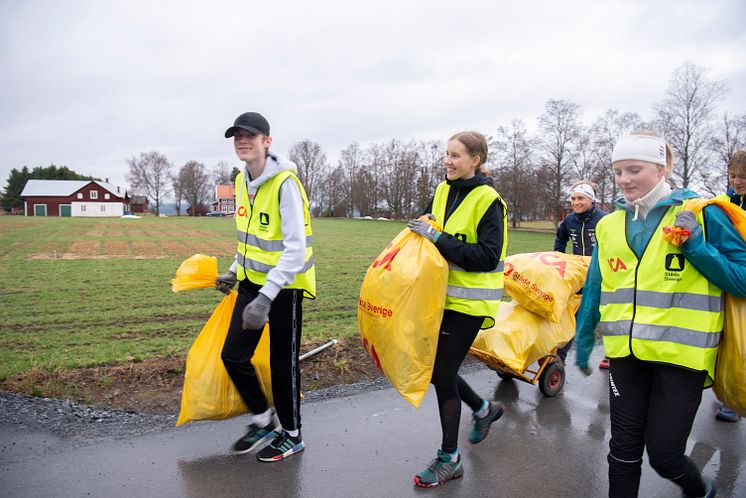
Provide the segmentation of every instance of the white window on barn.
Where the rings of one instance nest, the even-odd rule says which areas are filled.
[[[93,190],[91,191],[90,192],[90,198],[93,199],[98,199],[98,192],[94,190]]]
[[[78,193],[77,195],[77,199],[83,199],[83,193]]]
[[[105,193],[104,195],[104,199],[107,200],[111,199],[110,198],[110,194],[109,193]]]
[[[81,212],[86,212],[86,205],[82,204],[81,203],[80,209],[81,207]]]
[[[106,212],[106,204],[100,204],[100,208],[101,212]]]

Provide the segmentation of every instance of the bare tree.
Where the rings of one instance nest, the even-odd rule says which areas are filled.
[[[145,153],[141,153],[139,157],[133,157],[127,161],[130,169],[127,179],[131,186],[133,192],[142,193],[147,196],[154,207],[156,215],[160,215],[160,208],[164,199],[170,192],[170,186],[172,165],[165,156],[155,151]]]
[[[350,217],[354,216],[356,206],[354,193],[358,183],[358,174],[363,165],[363,151],[357,143],[353,143],[341,151],[338,163],[338,168],[341,168],[341,173],[344,179],[341,183],[341,187],[344,192],[344,200],[346,208],[346,215]]]
[[[319,144],[310,140],[304,140],[291,145],[288,154],[289,159],[298,165],[298,176],[306,191],[309,198],[318,201],[314,191],[319,180],[324,174],[327,167],[327,160],[326,155],[321,148]]]
[[[595,120],[592,125],[590,131],[593,143],[593,149],[597,157],[599,167],[595,181],[599,186],[598,198],[601,204],[612,204],[617,195],[617,188],[611,165],[612,152],[620,136],[628,132],[641,128],[641,119],[638,114],[629,112],[620,113],[617,109],[609,109]]]
[[[580,106],[572,102],[564,100],[549,100],[545,106],[545,111],[538,118],[540,131],[539,146],[543,153],[542,157],[541,178],[546,184],[549,213],[556,228],[562,208],[562,202],[565,196],[564,191],[570,180],[573,150],[579,137],[580,128],[578,117]]]
[[[212,179],[215,184],[231,184],[235,176],[231,178],[232,171],[230,167],[227,162],[222,160],[217,162],[213,168],[212,173]]]
[[[208,173],[204,164],[196,161],[190,160],[181,167],[179,171],[179,175],[184,197],[191,208],[191,216],[195,216],[205,209],[212,192],[212,184]]]
[[[677,163],[673,173],[674,181],[685,188],[699,176],[707,176],[708,147],[712,139],[711,116],[717,103],[727,91],[724,81],[712,81],[707,78],[705,69],[690,62],[686,62],[673,71],[664,100],[654,106],[657,115],[656,122],[657,127],[665,136],[675,154]]]
[[[706,191],[712,195],[717,195],[727,188],[729,184],[727,166],[733,154],[737,151],[746,148],[746,114],[737,115],[732,117],[725,113],[722,118],[712,138],[710,146],[713,153],[717,159],[718,165],[712,168],[708,175],[704,175],[704,187]]]
[[[491,144],[496,153],[492,155],[492,162],[495,166],[494,171],[497,182],[496,188],[501,194],[508,205],[508,213],[512,220],[512,227],[517,228],[528,206],[534,202],[536,195],[532,191],[535,185],[534,165],[532,159],[531,142],[522,119],[513,119],[509,128],[502,126],[498,128],[496,137]]]
[[[181,170],[178,173],[172,176],[172,181],[173,191],[175,199],[175,203],[176,215],[180,216],[182,199],[184,199],[184,191]]]

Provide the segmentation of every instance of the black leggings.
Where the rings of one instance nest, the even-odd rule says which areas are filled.
[[[659,475],[678,484],[686,496],[705,496],[705,489],[699,468],[685,455],[686,445],[701,398],[706,373],[693,371],[679,367],[642,361],[633,357],[611,358],[609,379],[611,428],[610,452],[608,456],[609,470],[609,497],[638,497],[643,451],[647,448],[649,462]]]
[[[454,453],[458,447],[458,434],[462,400],[474,411],[480,410],[484,400],[476,394],[473,390],[458,374],[458,370],[475,338],[483,321],[483,317],[476,317],[453,311],[445,310],[441,325],[436,357],[431,382],[435,387],[438,403],[443,437],[441,450],[448,453]]]
[[[284,430],[300,429],[300,372],[298,360],[302,328],[302,290],[283,289],[274,300],[269,313],[270,335],[270,365],[273,400],[277,414]],[[237,298],[221,357],[228,372],[242,398],[252,413],[257,414],[265,412],[268,408],[267,400],[261,390],[255,370],[250,361],[261,337],[262,330],[244,330],[242,324],[242,313],[246,305],[257,296],[260,287],[243,279],[239,284]]]

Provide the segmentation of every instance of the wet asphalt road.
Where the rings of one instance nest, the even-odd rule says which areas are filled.
[[[606,497],[606,457],[609,434],[607,373],[599,370],[586,379],[570,365],[564,390],[556,398],[544,398],[536,386],[514,381],[502,382],[487,368],[475,368],[464,375],[478,393],[504,401],[508,410],[484,441],[474,447],[466,441],[471,416],[464,407],[459,441],[466,475],[437,489],[420,489],[412,484],[412,476],[425,467],[440,445],[440,431],[434,393],[431,389],[419,410],[415,410],[390,388],[302,404],[305,451],[280,463],[259,463],[252,455],[230,455],[226,450],[243,431],[243,417],[220,422],[202,422],[136,437],[72,445],[48,433],[12,431],[0,423],[3,450],[0,454],[0,497],[122,496],[199,497],[243,496],[268,498],[457,496],[560,497]],[[735,423],[718,422],[712,417],[717,405],[711,390],[705,392],[687,450],[706,475],[715,478],[722,497],[746,497],[746,419]],[[659,476],[645,463],[640,497],[680,497],[679,488]]]

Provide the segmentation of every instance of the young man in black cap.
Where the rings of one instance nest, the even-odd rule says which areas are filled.
[[[294,163],[281,159],[269,152],[272,140],[268,121],[259,113],[248,112],[240,115],[224,134],[226,138],[233,137],[236,155],[245,163],[245,168],[236,178],[236,212],[235,216],[238,244],[235,260],[228,271],[217,278],[216,288],[226,294],[238,282],[238,295],[222,354],[222,360],[233,382],[252,413],[246,434],[234,444],[233,450],[240,454],[259,450],[256,458],[265,462],[279,461],[304,449],[300,431],[300,371],[298,363],[302,324],[302,298],[315,298],[315,272],[311,242],[312,236],[308,201],[304,189],[296,175],[298,169]],[[275,428],[273,412],[260,388],[251,360],[267,321],[270,335],[270,362],[273,402],[282,428]],[[271,440],[270,444],[262,449],[263,444]]]

